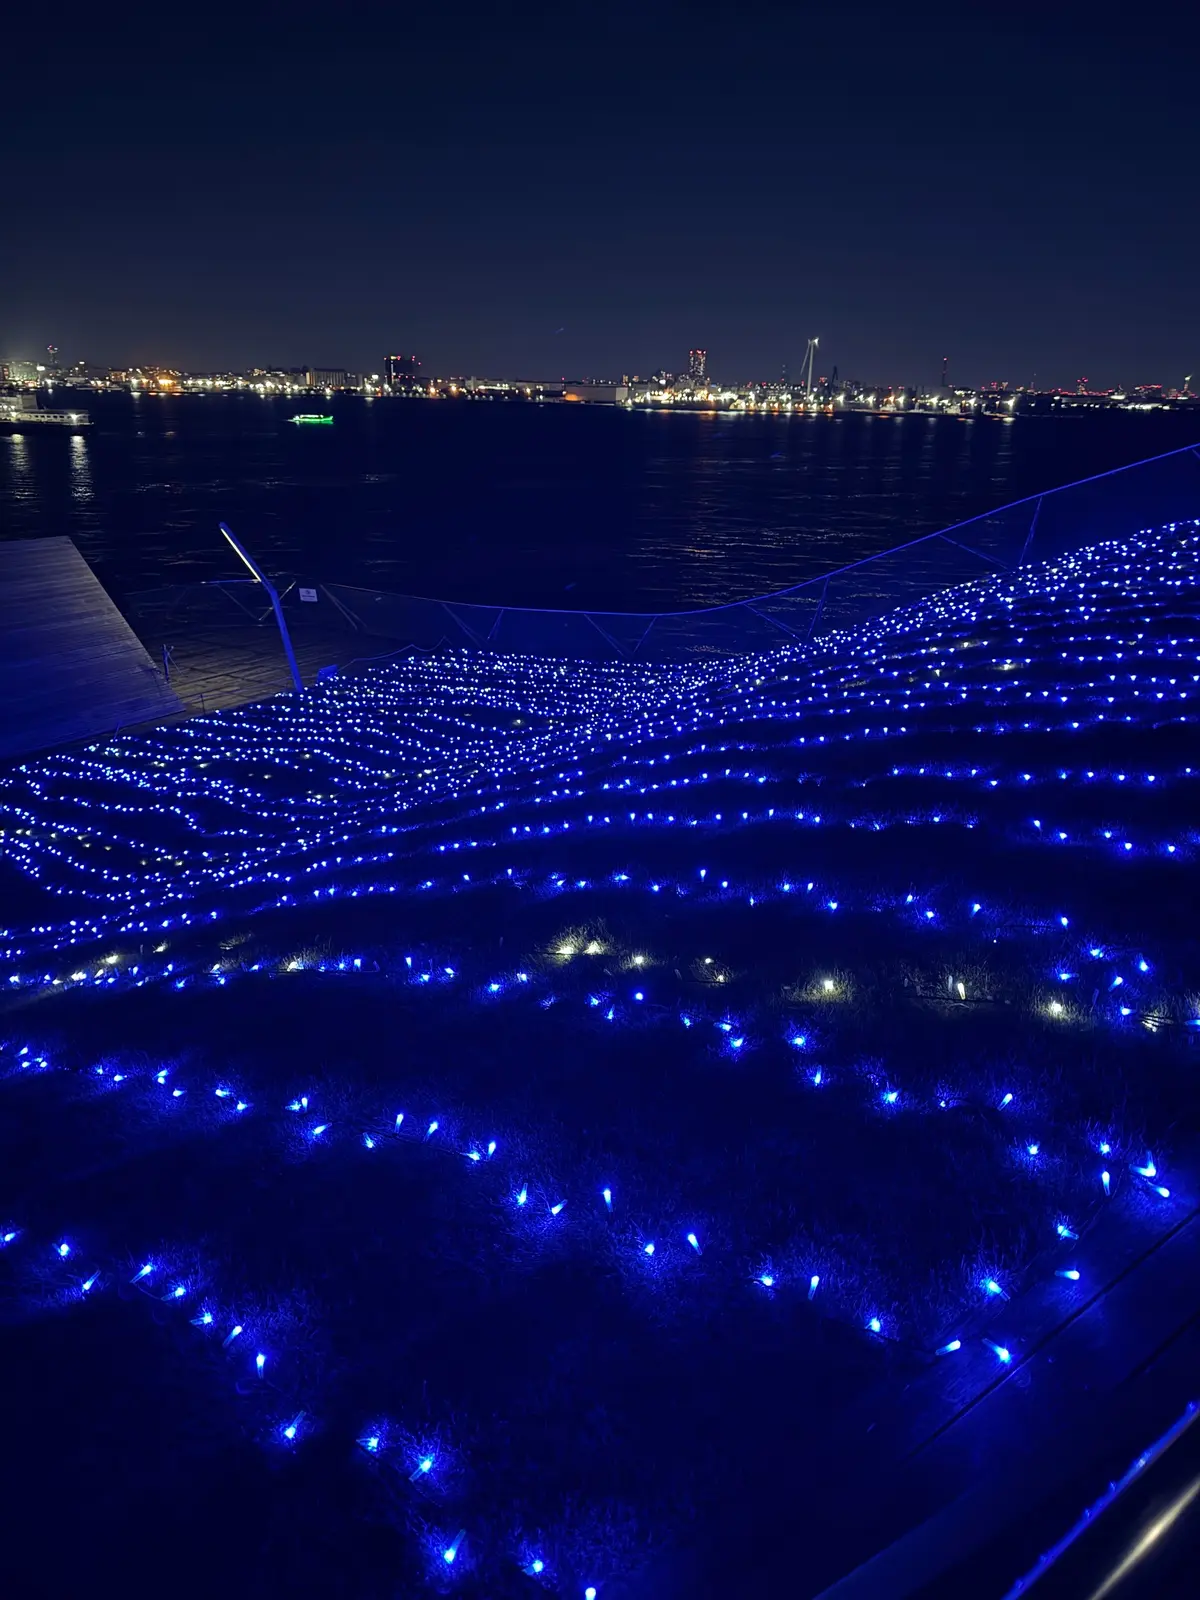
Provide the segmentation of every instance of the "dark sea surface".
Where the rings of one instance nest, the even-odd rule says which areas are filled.
[[[239,396],[136,397],[115,394],[70,397],[89,408],[94,426],[83,436],[47,428],[0,438],[0,538],[69,534],[116,597],[160,586],[241,574],[216,525],[225,519],[275,573],[460,600],[498,604],[652,610],[717,604],[783,588],[1027,495],[1191,443],[1200,435],[1200,416],[1120,413],[1003,419],[638,412],[581,406],[340,398],[322,404],[336,419],[333,427],[297,427],[287,418],[318,403]]]

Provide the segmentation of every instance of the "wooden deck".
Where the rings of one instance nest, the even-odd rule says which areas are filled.
[[[128,624],[68,537],[0,541],[0,761],[98,736],[128,722],[163,719],[179,712],[179,703]]]
[[[189,622],[160,629],[138,625],[138,630],[152,659],[161,667],[163,644],[168,644],[169,685],[189,716],[257,701],[291,689],[293,683],[275,623],[256,624],[248,618],[245,624]],[[296,629],[291,637],[303,684],[310,687],[322,667],[355,670],[402,648],[400,643],[356,633],[348,629]]]

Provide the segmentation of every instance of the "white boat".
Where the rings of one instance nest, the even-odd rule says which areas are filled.
[[[0,428],[10,429],[31,426],[58,426],[73,430],[90,426],[90,417],[86,411],[41,409],[38,405],[37,396],[33,394],[0,395]]]

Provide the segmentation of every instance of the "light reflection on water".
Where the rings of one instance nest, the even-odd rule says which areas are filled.
[[[70,452],[69,469],[71,498],[78,503],[91,501],[93,491],[92,479],[85,436],[73,433],[70,438],[69,448]]]
[[[70,533],[115,593],[234,574],[216,523],[227,519],[276,571],[420,594],[494,603],[651,610],[718,604],[789,586],[1027,494],[1191,442],[1197,423],[1179,415],[985,419],[626,412],[605,408],[458,403],[333,401],[334,428],[305,431],[287,423],[297,404],[248,396],[161,397],[81,396],[94,421],[86,436],[44,432],[0,441],[0,537]]]

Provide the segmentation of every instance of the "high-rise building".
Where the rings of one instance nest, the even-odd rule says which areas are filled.
[[[413,387],[421,382],[421,361],[414,355],[394,355],[385,355],[383,369],[384,383],[391,388]]]
[[[689,351],[688,378],[693,385],[707,383],[706,365],[708,352],[704,349],[693,349]]]
[[[347,386],[348,375],[344,369],[328,369],[306,368],[304,374],[305,386],[312,389],[339,389]]]

